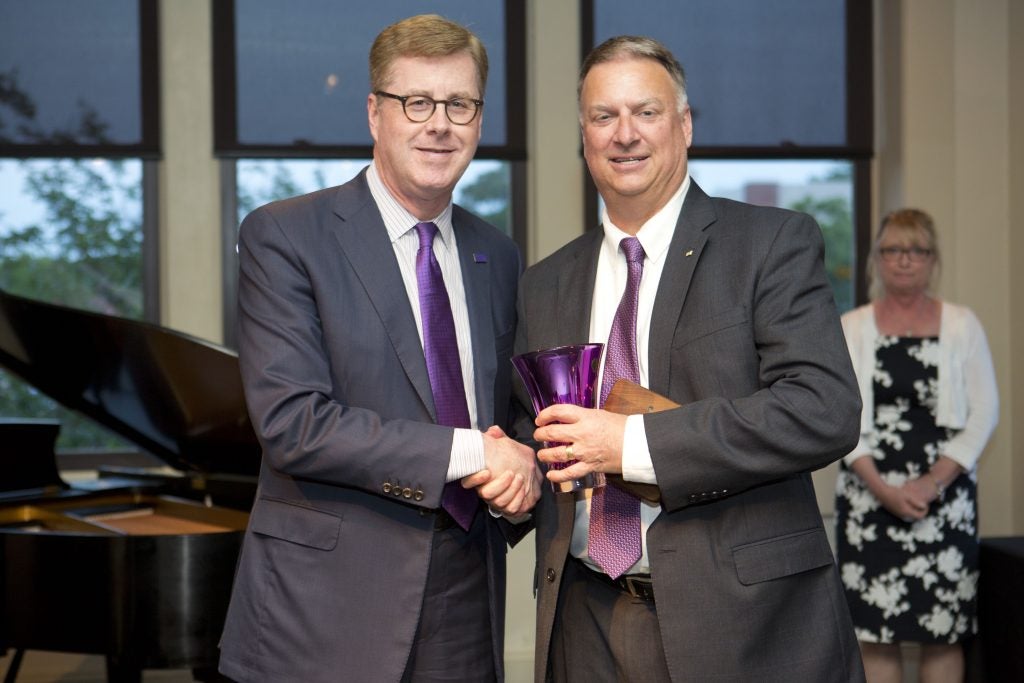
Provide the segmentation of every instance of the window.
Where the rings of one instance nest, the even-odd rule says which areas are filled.
[[[223,199],[225,344],[234,345],[237,254],[235,247],[238,224],[247,212],[268,201],[343,183],[358,173],[372,156],[372,140],[367,126],[366,99],[369,92],[368,55],[373,39],[386,25],[420,12],[435,12],[471,28],[486,45],[490,64],[481,142],[475,158],[456,190],[456,201],[505,230],[524,246],[525,227],[518,229],[513,217],[525,204],[525,4],[516,0],[483,3],[472,0],[385,0],[356,6],[323,0],[283,3],[273,0],[225,0],[214,3],[215,149],[225,162],[222,177]],[[345,38],[340,40],[337,28],[344,27]]]
[[[841,312],[866,297],[866,288],[856,269],[858,247],[868,243],[870,232],[869,166],[872,153],[872,99],[871,4],[846,0],[782,0],[768,4],[751,0],[638,0],[627,5],[609,0],[581,0],[583,43],[585,52],[615,34],[647,35],[662,41],[684,65],[694,125],[694,141],[689,153],[691,176],[709,194],[804,211],[814,215],[822,227],[826,243],[826,266]],[[590,201],[588,224],[597,224],[596,202]]]
[[[155,262],[155,241],[147,239],[154,219],[149,189],[153,161],[159,153],[157,39],[157,17],[155,0],[39,0],[35,2],[0,0],[0,145],[0,287],[15,294],[112,315],[156,319]],[[111,447],[122,443],[91,422],[61,409],[23,382],[0,369],[0,416],[58,416],[63,424],[57,447]]]
[[[485,43],[490,64],[482,138],[477,158],[523,156],[525,134],[521,122],[524,103],[521,94],[513,91],[516,70],[522,68],[523,33],[514,29],[525,17],[522,2],[508,2],[380,0],[359,6],[327,0],[282,3],[278,0],[238,0],[214,4],[216,127],[216,152],[232,156],[355,156],[360,150],[365,158],[372,144],[366,121],[366,98],[369,92],[368,55],[373,40],[384,26],[419,12],[435,12],[469,27]]]
[[[0,0],[0,147],[0,156],[29,157],[54,156],[134,156],[154,158],[159,152],[157,41],[156,5],[154,0],[92,0],[86,4],[75,0]]]
[[[845,161],[808,161],[804,160],[782,161],[698,160],[691,161],[689,168],[692,177],[709,195],[729,198],[753,204],[783,207],[811,214],[816,218],[822,230],[825,243],[825,268],[840,312],[852,309],[855,301],[852,209],[853,203],[852,163]]]
[[[113,315],[140,318],[143,314],[142,281],[142,207],[141,186],[142,164],[138,159],[62,159],[0,160],[0,257],[5,265],[0,276],[0,287],[14,294]]]
[[[294,159],[290,160],[270,159],[242,159],[237,162],[237,209],[236,222],[240,223],[249,212],[268,202],[293,196],[344,183],[356,175],[369,163],[370,159],[353,159],[334,161]],[[470,165],[455,191],[454,201],[510,234],[508,197],[510,184],[508,163],[494,160],[474,160]]]

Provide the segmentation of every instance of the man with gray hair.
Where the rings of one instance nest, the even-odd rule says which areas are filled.
[[[627,416],[599,408],[555,405],[538,414],[533,438],[553,445],[537,452],[552,482],[568,481],[596,471],[621,479],[577,496],[545,490],[536,508],[538,608],[535,675],[538,681],[863,681],[859,652],[809,474],[846,454],[858,439],[860,399],[823,263],[823,240],[816,222],[808,215],[708,197],[688,174],[687,155],[694,131],[682,67],[664,46],[650,38],[623,36],[604,42],[585,59],[579,81],[579,112],[585,160],[605,205],[601,224],[526,271],[521,282],[516,352],[587,342],[605,342],[600,407],[616,380],[630,380],[671,400],[672,408]]]

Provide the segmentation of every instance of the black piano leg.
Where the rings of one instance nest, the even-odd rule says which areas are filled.
[[[110,655],[106,655],[107,683],[142,683],[142,670],[135,664],[122,660]]]
[[[21,665],[24,654],[24,649],[16,649],[13,655],[9,665],[4,679],[4,683],[14,683],[16,677]]]

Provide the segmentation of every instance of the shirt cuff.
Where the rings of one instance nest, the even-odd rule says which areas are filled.
[[[483,434],[479,431],[472,429],[455,428],[454,436],[446,479],[446,483],[456,481],[475,473],[485,468]]]
[[[488,506],[488,510],[492,518],[499,519],[503,518],[513,525],[518,525],[531,519],[532,513],[528,512],[521,515],[515,516],[506,515]]]
[[[657,479],[647,440],[643,413],[627,416],[622,448],[622,474],[624,480],[638,483],[657,484]]]

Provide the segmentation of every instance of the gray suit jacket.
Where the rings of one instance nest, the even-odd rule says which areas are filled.
[[[432,394],[414,317],[384,223],[368,189],[364,173],[344,185],[264,206],[245,218],[240,230],[240,362],[250,415],[264,451],[259,487],[242,550],[222,643],[221,670],[234,679],[258,681],[399,681],[416,634],[431,550],[433,510],[440,506],[454,429],[435,424]],[[510,357],[515,327],[515,290],[522,265],[515,244],[493,227],[456,206],[453,216],[470,318],[480,425],[506,424],[510,393]],[[487,515],[490,593],[479,598],[489,602],[492,618],[492,657],[501,680],[506,540],[498,523]]]
[[[808,473],[844,455],[857,440],[861,402],[822,262],[823,244],[818,225],[806,215],[709,197],[693,182],[680,215],[656,296],[650,334],[650,387],[683,406],[643,418],[664,508],[647,535],[662,641],[674,681],[846,681],[863,679],[858,648]],[[525,272],[521,284],[516,352],[587,341],[601,230],[592,230]],[[544,681],[557,597],[573,524],[573,497],[552,494],[546,490],[536,511],[538,606],[536,677]]]

